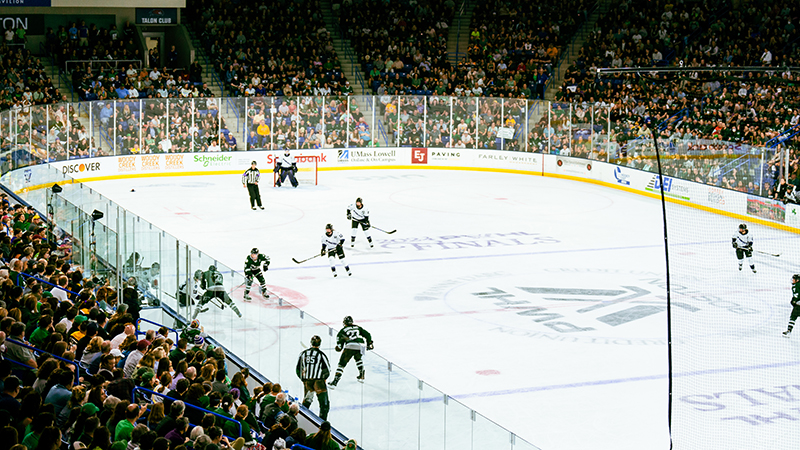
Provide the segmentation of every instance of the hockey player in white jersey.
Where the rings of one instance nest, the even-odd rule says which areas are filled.
[[[746,224],[740,224],[738,231],[732,238],[732,245],[736,252],[740,272],[742,269],[743,261],[746,257],[748,264],[753,272],[756,273],[755,265],[752,261],[753,245],[753,240],[747,228]]]
[[[360,197],[355,200],[355,203],[349,206],[347,212],[347,219],[351,221],[351,247],[354,247],[358,228],[360,225],[366,236],[369,243],[370,247],[374,247],[372,240],[370,229],[369,214],[369,210],[365,207],[364,207],[362,199]]]
[[[336,256],[340,260],[346,271],[349,277],[352,275],[348,265],[345,260],[345,255],[343,250],[343,246],[345,239],[341,233],[334,230],[331,224],[327,224],[324,235],[321,238],[322,246],[320,255],[323,256],[327,253],[333,275],[335,278],[337,276],[336,267]]]
[[[288,175],[288,177],[293,187],[298,187],[298,182],[294,176],[298,169],[297,169],[295,157],[291,155],[289,150],[287,149],[284,155],[277,158],[274,172],[279,174],[279,177],[276,186],[280,187]]]

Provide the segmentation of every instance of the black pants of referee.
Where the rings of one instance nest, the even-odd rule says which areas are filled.
[[[247,187],[250,199],[251,207],[257,206],[262,207],[262,204],[258,184],[249,184],[248,182]]]

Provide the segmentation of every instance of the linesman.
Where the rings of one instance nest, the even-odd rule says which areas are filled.
[[[252,210],[256,210],[256,203],[259,208],[263,210],[258,183],[260,176],[260,172],[256,166],[256,161],[251,161],[251,167],[244,172],[242,176],[242,185],[248,189],[251,207]]]
[[[304,350],[300,355],[296,367],[296,374],[302,380],[304,387],[304,398],[302,404],[308,409],[312,403],[315,392],[320,404],[320,408],[319,417],[326,421],[330,406],[326,383],[327,378],[330,376],[330,364],[327,356],[318,348],[321,344],[321,338],[315,335],[311,339],[311,348]]]

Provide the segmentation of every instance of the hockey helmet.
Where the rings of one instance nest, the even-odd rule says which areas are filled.
[[[310,342],[312,347],[318,347],[321,345],[322,341],[320,337],[321,336],[316,335],[312,337]]]
[[[800,274],[794,274],[792,277],[792,281],[795,283],[799,281],[800,281]]]
[[[254,159],[252,162],[251,160],[251,165],[255,165],[253,166],[257,165],[257,163]]]
[[[328,223],[330,224],[326,224],[325,229],[328,230],[333,230],[333,228],[332,224]]]
[[[194,278],[197,279],[203,278],[202,277],[202,271],[198,269],[194,273]]]
[[[349,326],[353,324],[353,318],[350,316],[345,316],[343,320],[343,324],[346,326]]]
[[[356,204],[361,203],[363,206],[363,202],[361,197],[358,197],[355,201]]]
[[[217,270],[218,269],[214,266],[216,265],[210,265],[208,269],[209,271],[213,271],[212,272]]]
[[[743,223],[739,225],[739,229],[740,233],[746,234],[748,230],[746,224]]]
[[[254,247],[255,248],[252,248],[250,253],[253,254],[257,254],[255,255],[259,254],[259,249]]]

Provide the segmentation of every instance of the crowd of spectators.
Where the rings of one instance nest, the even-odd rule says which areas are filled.
[[[447,37],[455,6],[452,0],[441,2],[383,2],[347,1],[342,3],[340,21],[343,32],[353,43],[363,70],[367,74],[367,84],[377,95],[441,95],[489,97],[544,98],[545,85],[552,75],[553,67],[578,27],[585,21],[591,5],[579,0],[538,3],[494,0],[477,5],[473,12],[470,35],[466,56],[457,55],[458,63],[452,67],[447,56]]]
[[[213,0],[198,0],[190,3],[187,12],[216,71],[229,95],[238,96],[346,95],[354,91],[342,73],[340,62],[334,49],[330,34],[323,23],[321,6],[317,0],[300,0],[289,2],[279,2],[269,5],[253,0],[245,0],[232,4],[221,3]]]
[[[339,26],[345,38],[349,39],[356,53],[362,70],[368,74],[367,83],[376,93],[380,86],[390,95],[399,94],[419,94],[430,95],[440,85],[447,85],[448,74],[452,72],[447,53],[447,38],[455,7],[453,0],[427,0],[411,2],[393,1],[374,2],[361,0],[344,0],[340,7]]]
[[[39,58],[34,56],[32,52],[23,45],[9,45],[4,41],[0,46],[0,110],[17,109],[37,104],[50,104],[58,102],[64,99],[59,91],[54,88],[52,81],[46,72]]]
[[[5,195],[0,195],[0,326],[0,431],[5,449],[56,450],[60,448],[114,450],[137,448],[145,450],[266,450],[290,448],[296,443],[318,450],[339,448],[332,439],[330,423],[324,421],[318,432],[309,436],[296,420],[301,407],[276,382],[249,388],[249,370],[230,371],[224,350],[211,344],[198,321],[194,321],[179,334],[165,327],[141,331],[137,327],[139,294],[129,284],[120,295],[102,279],[85,277],[82,268],[70,263],[72,248],[68,235],[56,241],[33,209],[19,205],[12,206]]]

